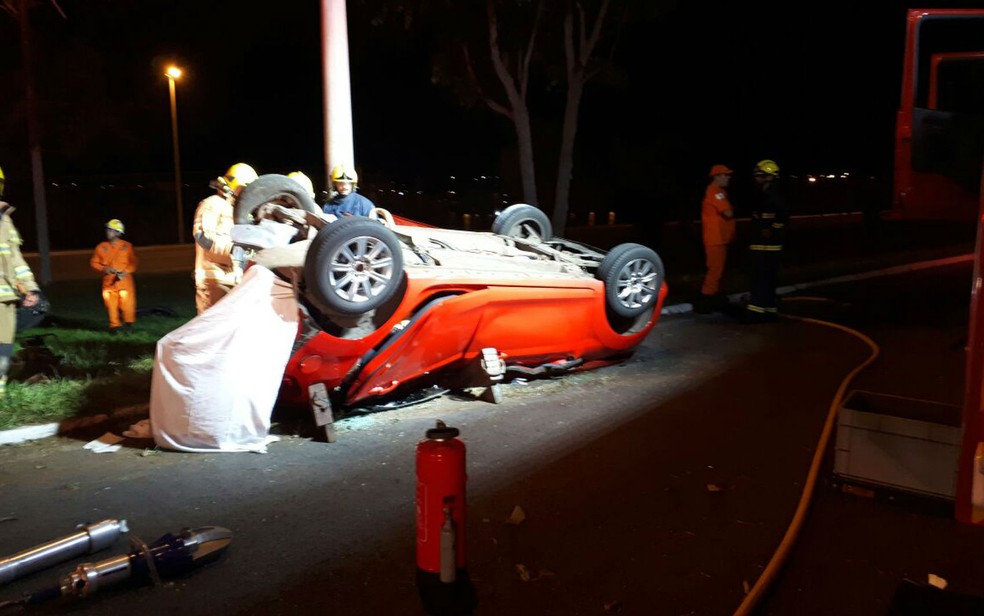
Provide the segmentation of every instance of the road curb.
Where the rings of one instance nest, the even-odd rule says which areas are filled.
[[[48,423],[50,424],[31,425],[0,431],[0,445],[16,444],[30,440],[35,440],[56,435],[59,429],[60,423]]]

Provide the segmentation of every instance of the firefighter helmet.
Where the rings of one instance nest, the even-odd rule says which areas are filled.
[[[0,197],[2,197],[4,192],[5,180],[5,176],[3,171],[1,167],[0,169]]]
[[[312,180],[307,175],[300,171],[294,171],[289,173],[287,177],[295,181],[305,189],[313,199],[315,195],[315,192]]]
[[[351,182],[354,187],[358,182],[358,175],[356,171],[345,165],[336,165],[332,170],[330,176],[332,182]]]
[[[108,221],[104,226],[108,229],[113,230],[121,234],[125,234],[125,227],[123,223],[119,219],[115,219],[115,218]]]
[[[755,166],[753,173],[753,175],[764,175],[779,176],[779,166],[772,160],[766,159],[758,162]]]
[[[258,176],[253,167],[245,163],[236,163],[229,168],[224,177],[225,182],[231,190],[235,191],[239,188],[243,187],[256,180]]]

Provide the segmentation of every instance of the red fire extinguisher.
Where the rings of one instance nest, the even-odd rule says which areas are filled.
[[[435,428],[427,430],[425,439],[419,442],[416,449],[416,471],[417,475],[416,500],[417,515],[416,554],[418,587],[425,611],[433,616],[462,616],[471,614],[475,606],[475,593],[467,574],[465,545],[466,497],[466,446],[458,437],[460,431],[438,420]]]

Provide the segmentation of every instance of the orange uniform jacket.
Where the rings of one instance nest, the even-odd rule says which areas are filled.
[[[716,185],[712,182],[707,187],[703,201],[701,215],[703,231],[703,244],[708,245],[726,245],[733,241],[735,234],[735,220],[723,217],[723,212],[733,209],[725,189]]]
[[[105,241],[98,244],[90,260],[90,266],[98,272],[103,273],[102,282],[103,289],[128,290],[132,291],[134,286],[132,274],[136,271],[138,263],[132,244],[125,240],[119,239],[115,242]],[[114,274],[104,273],[104,268],[112,268],[126,273],[127,275],[121,278]]]

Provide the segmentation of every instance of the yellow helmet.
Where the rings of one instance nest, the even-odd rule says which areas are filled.
[[[346,165],[337,165],[331,170],[330,178],[332,182],[350,182],[354,185],[358,183],[358,176],[357,172]]]
[[[302,185],[312,198],[315,196],[315,191],[312,180],[301,171],[294,171],[289,173],[287,177]]]
[[[125,227],[123,223],[119,219],[115,219],[115,218],[108,221],[105,225],[106,228],[119,232],[121,234],[125,234]]]
[[[230,189],[234,191],[239,188],[243,187],[256,180],[258,176],[257,172],[249,165],[245,163],[236,163],[229,168],[224,177],[226,183]]]
[[[3,171],[1,167],[0,169],[0,197],[2,197],[4,192],[5,180],[5,176]]]
[[[758,162],[755,166],[753,173],[753,175],[766,175],[779,176],[779,166],[772,160],[766,159]]]

